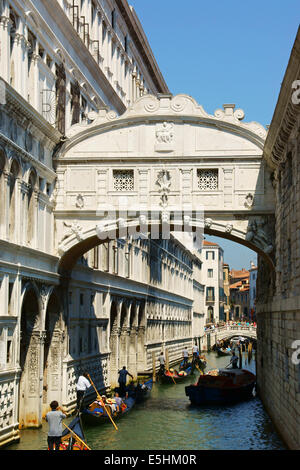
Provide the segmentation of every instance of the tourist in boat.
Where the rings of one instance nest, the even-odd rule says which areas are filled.
[[[116,392],[114,396],[115,401],[117,406],[117,410],[118,412],[121,411],[121,407],[123,403],[123,401],[121,397],[120,397],[118,392]]]
[[[126,387],[127,375],[129,375],[133,380],[133,376],[126,370],[126,366],[122,366],[124,367],[118,372],[119,374],[119,379],[118,379],[120,390],[120,395],[123,396],[125,395],[126,391]]]
[[[232,357],[230,361],[230,364],[232,364],[232,368],[235,369],[239,368],[238,367],[238,356],[236,356],[235,351],[232,351]]]
[[[60,409],[57,401],[52,401],[50,404],[51,411],[46,414],[46,420],[49,425],[49,430],[47,439],[48,441],[48,446],[49,450],[59,450],[63,430],[62,427],[62,420],[67,417]]]
[[[77,408],[80,412],[83,401],[84,396],[86,391],[91,385],[91,384],[88,379],[88,375],[87,372],[83,372],[80,376],[77,383],[76,387],[77,391]]]
[[[184,365],[183,363],[184,367],[188,362],[188,359],[189,355],[187,347],[185,347],[185,349],[183,351],[183,357]]]

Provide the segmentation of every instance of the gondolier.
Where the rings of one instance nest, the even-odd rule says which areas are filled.
[[[124,367],[118,372],[119,376],[118,383],[119,381],[120,390],[120,394],[121,396],[125,396],[126,388],[127,375],[129,375],[133,380],[133,376],[126,370],[126,366],[122,366]]]
[[[88,376],[87,372],[83,372],[83,373],[79,378],[76,386],[77,392],[77,408],[80,412],[83,401],[84,396],[86,391],[91,385],[91,384],[88,379]]]
[[[195,343],[193,347],[193,355],[194,361],[199,355],[199,349],[196,343]]]
[[[232,357],[230,361],[230,364],[232,364],[232,368],[235,369],[239,368],[238,367],[238,358],[235,353],[236,352],[232,351]]]
[[[185,349],[183,351],[183,357],[184,365],[188,363],[188,359],[189,355],[187,347],[185,347]]]
[[[160,364],[159,374],[163,374],[165,370],[165,358],[163,352],[161,352],[160,357],[159,355],[158,360]]]

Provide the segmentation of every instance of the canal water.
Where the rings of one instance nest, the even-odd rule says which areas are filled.
[[[185,385],[196,382],[198,373],[181,384],[160,385],[156,383],[153,387],[151,396],[144,403],[138,404],[122,419],[118,421],[118,431],[109,423],[96,427],[85,427],[84,431],[88,445],[94,450],[275,450],[286,448],[276,432],[269,417],[265,411],[260,400],[256,397],[248,401],[230,406],[213,406],[197,407],[191,406],[188,398],[185,394]],[[41,429],[22,431],[20,443],[10,446],[6,450],[47,450],[47,440],[48,424],[44,423]],[[206,354],[208,361],[207,369],[226,366],[229,361],[228,357],[217,357],[216,353],[212,352]],[[255,373],[255,360],[248,364],[246,355],[243,354],[243,367],[248,369]],[[65,421],[67,425],[73,418],[69,418]]]

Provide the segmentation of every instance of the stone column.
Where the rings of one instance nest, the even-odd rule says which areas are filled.
[[[4,273],[1,281],[0,284],[0,316],[4,316],[8,315],[8,302],[9,282],[9,275]]]
[[[223,193],[224,201],[224,207],[232,207],[233,201],[233,168],[225,168],[223,169],[224,175],[224,189]]]
[[[107,197],[108,183],[108,170],[106,169],[99,169],[97,172],[98,176],[97,187],[98,187],[97,194],[97,208],[100,209],[103,204],[103,202],[106,198]]]
[[[137,326],[133,326],[130,328],[129,337],[128,360],[128,369],[131,374],[135,377],[137,376],[137,342],[138,328]]]
[[[40,378],[41,370],[41,357],[43,353],[43,338],[40,331],[33,331],[30,338],[28,338],[28,349],[24,369],[20,383],[19,393],[20,395],[20,400],[19,423],[20,428],[35,427],[39,427],[41,423],[41,376]]]
[[[0,221],[1,225],[0,226],[0,238],[9,239],[9,232],[8,234],[9,226],[9,173],[7,172],[3,172],[0,189],[2,197],[1,196],[0,209],[2,211]]]
[[[8,83],[10,82],[10,34],[11,22],[9,16],[9,11],[8,4],[6,4],[3,10],[2,15],[0,19],[0,45],[1,51],[0,49],[1,57],[1,74],[4,80]]]

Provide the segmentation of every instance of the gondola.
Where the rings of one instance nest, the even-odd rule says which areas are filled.
[[[232,355],[232,351],[231,350],[229,351],[221,348],[217,348],[217,355],[221,357],[222,356],[228,356]]]
[[[242,369],[225,369],[216,369],[205,374],[199,376],[197,384],[187,386],[185,389],[186,396],[188,396],[192,404],[198,405],[209,404],[227,404],[242,401],[253,397],[253,391],[256,380],[256,376],[248,370]]]
[[[82,426],[81,417],[79,413],[72,421],[64,430],[62,434],[60,448],[59,450],[91,450],[87,445]]]
[[[113,418],[113,422],[121,418],[126,415],[132,409],[136,402],[136,398],[130,397],[123,399],[123,401],[127,408],[122,408],[119,412],[113,413],[110,406],[106,406],[104,411],[100,401],[96,400],[90,404],[88,408],[82,410],[81,416],[83,424],[92,425],[97,425],[106,423],[111,422],[108,413],[111,413],[111,417]]]
[[[161,381],[164,383],[174,383],[181,382],[183,381],[193,373],[193,369],[190,365],[187,369],[177,372],[179,371],[171,369],[169,370],[165,370],[163,374],[163,375],[160,376]]]
[[[136,403],[139,403],[143,401],[149,397],[151,393],[153,385],[153,379],[149,379],[148,381],[144,382],[144,388],[141,387],[143,386],[137,386],[136,389]]]

